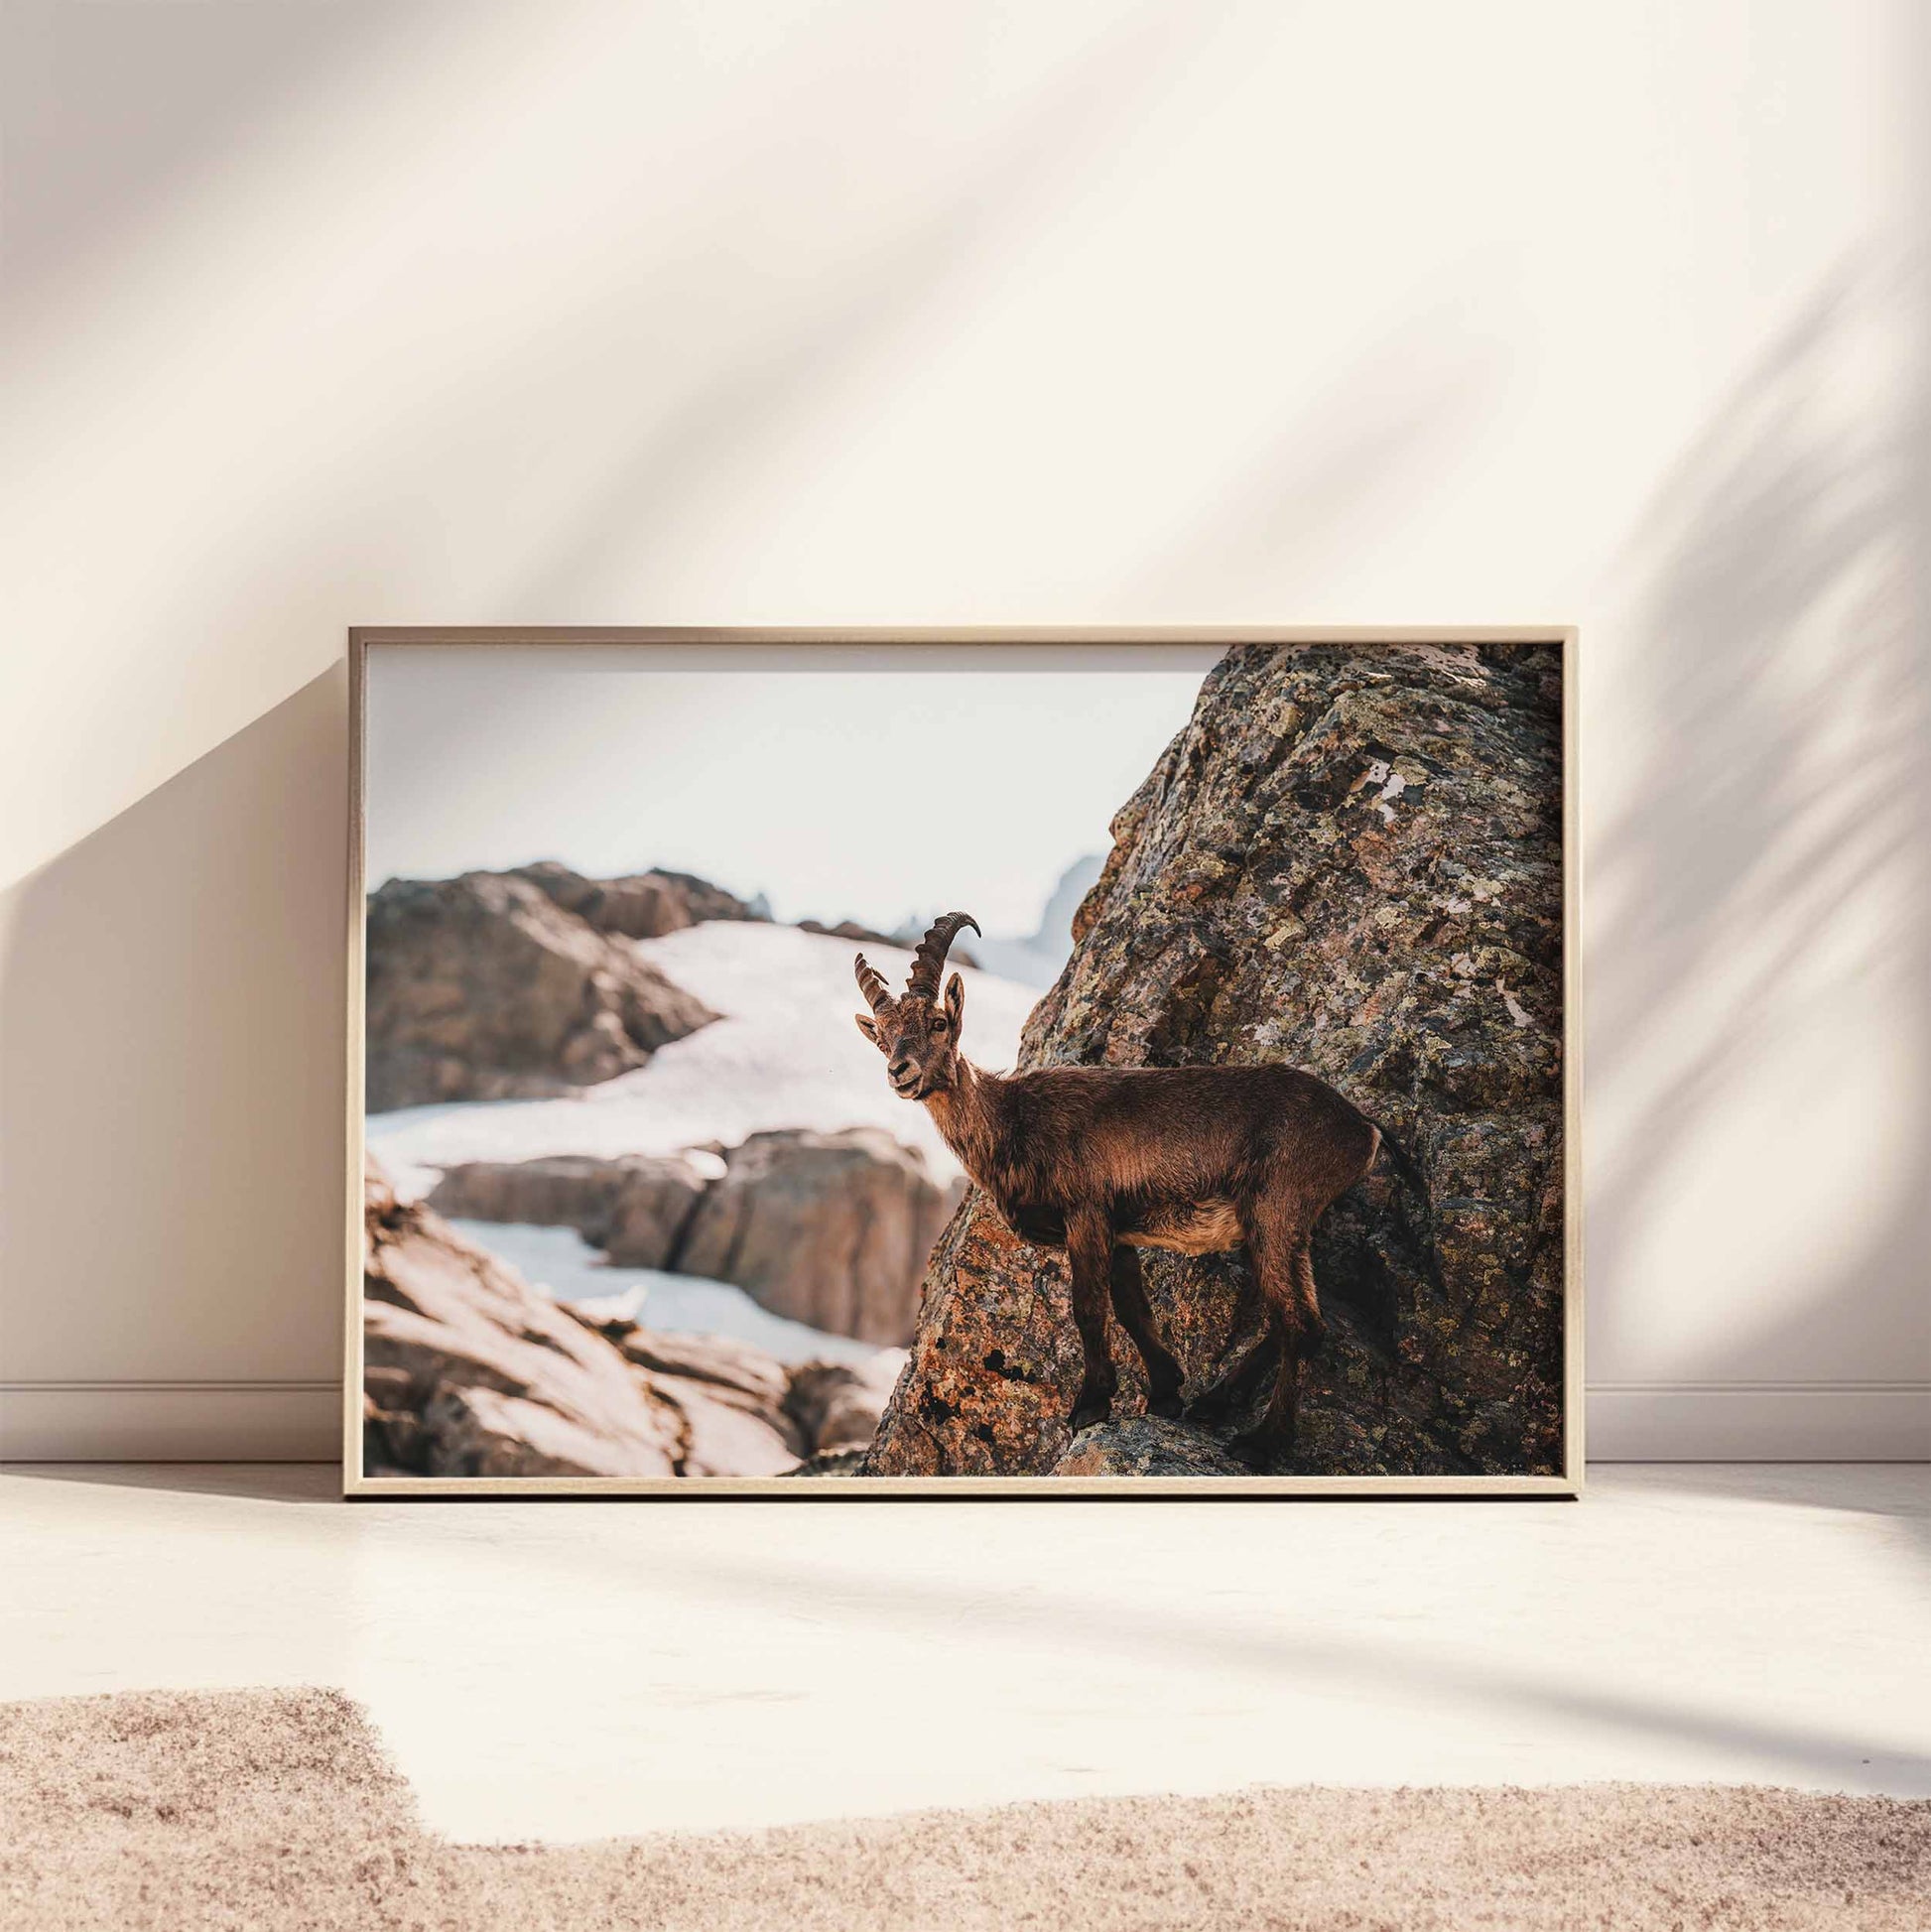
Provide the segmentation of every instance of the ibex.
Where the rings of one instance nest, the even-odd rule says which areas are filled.
[[[946,1142],[1020,1239],[1067,1250],[1085,1366],[1070,1420],[1073,1432],[1109,1417],[1118,1378],[1105,1336],[1107,1300],[1144,1359],[1150,1413],[1178,1417],[1183,1370],[1155,1333],[1135,1249],[1154,1246],[1196,1256],[1245,1244],[1266,1309],[1278,1368],[1270,1398],[1234,1447],[1250,1463],[1273,1463],[1293,1445],[1300,1361],[1319,1346],[1323,1328],[1309,1245],[1314,1224],[1333,1200],[1367,1173],[1384,1142],[1383,1132],[1343,1096],[1311,1074],[1280,1066],[1213,1066],[1143,1069],[1057,1067],[1001,1077],[973,1066],[960,1051],[965,989],[957,971],[939,991],[948,950],[961,928],[980,929],[970,915],[954,911],[937,920],[917,947],[904,995],[892,997],[882,976],[859,954],[855,977],[871,1012],[855,1016],[858,1028],[884,1055],[893,1092],[926,1107]],[[1193,1414],[1225,1416],[1250,1398],[1267,1366],[1265,1341],[1244,1365],[1203,1396]],[[1385,1141],[1405,1180],[1420,1187],[1412,1161]]]

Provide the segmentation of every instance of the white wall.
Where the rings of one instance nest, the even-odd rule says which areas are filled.
[[[1931,854],[1924,774],[1931,610],[1921,238],[1925,50],[1914,3],[1585,4],[905,5],[11,0],[0,18],[5,275],[0,837],[0,1445],[9,1454],[330,1453],[337,1337],[344,628],[352,622],[1580,622],[1585,638],[1592,1442],[1599,1455],[1930,1454]]]

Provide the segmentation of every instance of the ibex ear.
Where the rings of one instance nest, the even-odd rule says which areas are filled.
[[[944,1005],[956,1032],[963,1018],[964,998],[963,982],[959,973],[955,971],[950,977],[944,993]]]
[[[855,1024],[863,1035],[875,1046],[879,1046],[882,1052],[882,1044],[879,1039],[875,1021],[870,1015],[854,1015]]]

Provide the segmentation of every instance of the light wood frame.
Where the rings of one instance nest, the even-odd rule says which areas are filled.
[[[1535,626],[708,628],[705,627],[356,627],[349,632],[350,807],[346,935],[346,1149],[343,1468],[345,1496],[496,1499],[648,1497],[689,1501],[756,1497],[825,1502],[907,1497],[1073,1499],[1365,1497],[1390,1498],[1575,1498],[1584,1481],[1581,892],[1576,664],[1579,632],[1572,625]],[[1117,1478],[1003,1477],[729,1478],[372,1478],[362,1474],[364,1050],[365,684],[368,652],[383,645],[484,647],[656,645],[861,646],[1078,645],[1110,647],[1259,644],[1560,644],[1562,652],[1563,966],[1565,1216],[1563,1461],[1562,1474],[1543,1476],[1296,1476]]]

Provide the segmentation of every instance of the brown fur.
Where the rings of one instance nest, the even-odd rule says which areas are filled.
[[[872,1010],[856,1023],[885,1056],[895,1093],[924,1104],[946,1141],[1021,1239],[1067,1250],[1086,1368],[1070,1425],[1076,1430],[1108,1416],[1118,1377],[1105,1338],[1107,1301],[1143,1356],[1153,1412],[1178,1415],[1181,1369],[1154,1332],[1135,1248],[1156,1246],[1196,1256],[1245,1244],[1267,1310],[1278,1363],[1272,1395],[1241,1447],[1270,1461],[1292,1445],[1299,1362],[1319,1345],[1323,1326],[1309,1248],[1313,1226],[1334,1199],[1368,1172],[1383,1136],[1351,1102],[1312,1075],[1287,1067],[1053,1068],[1003,1077],[978,1069],[959,1052],[965,990],[957,972],[938,993],[945,947],[969,916],[953,913],[923,942],[906,994],[894,999],[860,955],[856,974]],[[1198,1412],[1230,1410],[1251,1394],[1245,1371],[1206,1395]]]

